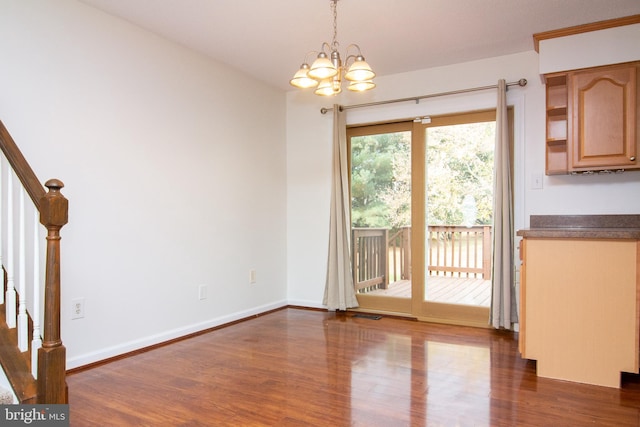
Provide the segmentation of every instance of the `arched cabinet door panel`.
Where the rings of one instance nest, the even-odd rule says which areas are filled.
[[[570,132],[569,157],[572,170],[580,170],[584,168],[613,169],[638,168],[637,155],[637,70],[638,66],[634,64],[623,64],[615,66],[602,67],[590,70],[572,72],[569,76],[569,90],[570,94],[569,111]]]

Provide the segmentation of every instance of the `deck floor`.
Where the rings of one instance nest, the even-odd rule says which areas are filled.
[[[427,280],[425,296],[427,301],[455,304],[471,305],[489,307],[491,296],[491,280],[487,280],[480,278],[428,276]],[[411,281],[407,280],[402,280],[390,284],[388,289],[382,289],[368,292],[367,294],[411,298]]]

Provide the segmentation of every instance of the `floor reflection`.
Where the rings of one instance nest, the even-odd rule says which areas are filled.
[[[352,354],[350,372],[342,375],[343,381],[350,381],[351,403],[351,422],[358,426],[362,423],[374,423],[366,425],[397,425],[398,421],[406,425],[424,425],[427,418],[430,425],[490,425],[491,377],[491,357],[490,340],[486,339],[467,344],[444,342],[442,335],[437,342],[419,331],[408,330],[405,334],[377,330],[374,320],[352,319],[346,324],[342,322],[331,325],[326,329],[332,336],[330,341],[340,341],[345,355]],[[347,335],[354,339],[348,343]]]
[[[438,420],[454,425],[489,425],[490,389],[490,350],[486,347],[469,346],[432,342],[425,342],[425,348],[428,384],[427,388],[426,415],[431,421]]]
[[[351,411],[343,425],[390,426],[494,426],[637,425],[640,418],[640,384],[637,376],[628,375],[621,390],[540,378],[535,375],[535,361],[522,360],[517,349],[517,334],[512,332],[432,324],[395,319],[370,320],[345,315],[327,323],[330,336],[328,347],[338,334],[343,361],[341,378],[342,390],[349,389]]]

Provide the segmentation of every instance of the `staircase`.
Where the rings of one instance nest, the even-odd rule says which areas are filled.
[[[66,380],[66,350],[62,344],[60,330],[60,230],[67,222],[68,200],[60,193],[63,183],[53,178],[45,183],[47,190],[42,186],[2,122],[0,122],[0,149],[4,155],[0,161],[0,285],[0,364],[11,389],[14,403],[29,404],[68,404]],[[45,246],[45,256],[41,256],[41,246]],[[4,397],[0,385],[0,403]]]

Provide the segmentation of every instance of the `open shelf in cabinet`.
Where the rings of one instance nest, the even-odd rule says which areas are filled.
[[[546,175],[562,174],[566,174],[568,169],[567,142],[568,127],[567,114],[568,97],[567,78],[567,73],[559,73],[545,76],[546,80]]]

